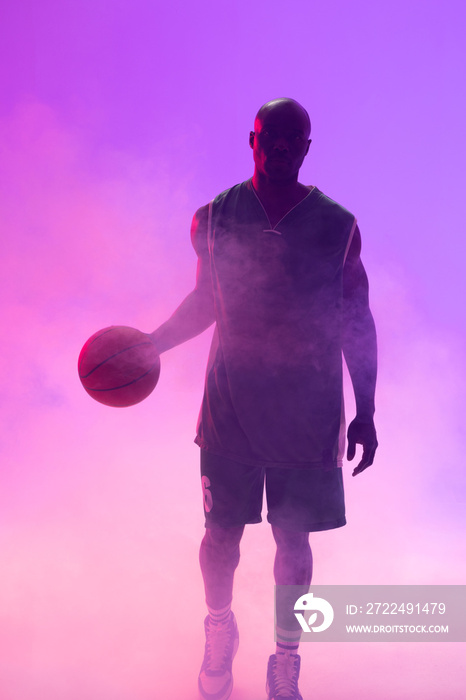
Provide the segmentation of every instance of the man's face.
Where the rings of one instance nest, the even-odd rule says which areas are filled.
[[[310,145],[309,134],[309,125],[305,115],[296,105],[279,103],[268,108],[255,120],[255,132],[250,133],[250,143],[253,153],[256,170],[270,180],[283,183],[295,180]]]

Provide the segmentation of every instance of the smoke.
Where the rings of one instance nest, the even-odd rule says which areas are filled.
[[[9,4],[0,31],[9,37],[0,76],[4,88],[0,126],[1,307],[0,392],[0,683],[2,700],[96,700],[148,700],[158,694],[171,699],[194,697],[203,650],[204,593],[197,560],[204,525],[194,434],[211,332],[163,354],[160,380],[152,396],[129,410],[98,405],[82,390],[77,373],[77,357],[84,341],[98,329],[117,323],[150,331],[165,320],[193,287],[196,259],[188,240],[192,213],[218,192],[251,175],[248,133],[259,104],[284,93],[296,97],[312,113],[313,141],[301,181],[314,184],[359,216],[381,358],[376,420],[380,444],[374,466],[352,479],[349,464],[344,467],[348,526],[311,536],[316,583],[456,583],[464,581],[464,326],[462,257],[463,146],[464,96],[459,89],[465,50],[458,4],[386,7],[356,3],[297,4],[296,11],[283,15],[282,5],[235,6],[227,16],[210,3],[160,8],[143,0],[135,4],[82,3],[78,9],[66,3]],[[340,647],[309,645],[303,650],[302,694],[331,700],[344,692],[359,698],[457,700],[465,687],[460,644],[348,645]],[[265,522],[246,531],[235,587],[235,611],[241,632],[232,700],[262,697],[267,656],[273,652],[273,542]],[[350,421],[354,407],[347,381],[347,416]]]
[[[112,151],[96,158],[81,135],[62,124],[53,109],[37,102],[24,103],[1,124],[3,138],[2,161],[6,182],[1,203],[4,244],[1,272],[3,290],[1,307],[5,330],[0,367],[2,379],[0,414],[2,423],[1,454],[2,561],[0,649],[7,665],[1,670],[5,699],[35,697],[39,691],[53,698],[149,696],[168,662],[160,657],[149,674],[143,671],[152,652],[160,655],[157,629],[172,625],[168,610],[179,609],[176,597],[197,562],[197,543],[202,533],[195,447],[192,442],[204,371],[194,342],[188,369],[167,358],[160,389],[143,404],[130,410],[106,408],[92,401],[79,384],[76,361],[82,344],[95,331],[114,322],[151,330],[166,317],[194,283],[195,257],[188,240],[193,205],[167,175],[160,160],[133,160]],[[200,581],[183,595],[201,600]],[[173,520],[169,542],[159,525]],[[118,681],[111,680],[117,668],[124,669]],[[193,544],[193,523],[197,523],[198,536]]]
[[[133,409],[111,409],[94,403],[80,387],[75,363],[82,343],[96,329],[117,322],[150,330],[169,315],[194,281],[195,258],[189,243],[189,221],[197,204],[172,187],[153,160],[131,160],[119,153],[99,154],[98,164],[80,134],[64,127],[51,108],[29,102],[4,122],[3,165],[10,173],[2,201],[2,229],[7,233],[2,268],[2,313],[8,333],[2,347],[2,513],[2,625],[0,645],[7,667],[1,672],[7,700],[33,698],[39,690],[52,698],[148,698],[161,683],[166,697],[191,697],[185,682],[173,685],[179,662],[165,647],[182,644],[185,649],[185,676],[195,680],[202,653],[203,590],[197,563],[197,549],[203,530],[196,447],[192,444],[210,333],[162,356],[161,380],[153,395]],[[379,331],[380,359],[377,422],[380,446],[374,466],[353,480],[345,468],[348,514],[348,527],[312,536],[316,583],[454,583],[464,574],[464,480],[461,458],[461,426],[464,368],[459,335],[438,332],[409,299],[409,283],[400,271],[371,264],[372,304]],[[238,661],[237,698],[248,698],[252,687],[260,694],[263,681],[250,669],[264,660],[264,642],[271,634],[267,612],[272,580],[273,544],[266,523],[245,535],[241,565],[236,578],[236,609],[244,637]],[[335,673],[329,657],[318,650],[321,675],[311,685]],[[379,664],[377,650],[365,650],[365,658]],[[351,388],[347,386],[347,413],[351,419]],[[354,652],[350,649],[345,663],[349,674]],[[314,648],[302,652],[314,665]],[[423,664],[431,656],[423,650]],[[388,658],[399,658],[392,648]]]

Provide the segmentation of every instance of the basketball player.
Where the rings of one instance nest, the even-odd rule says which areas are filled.
[[[357,415],[349,426],[347,458],[352,460],[358,443],[364,450],[353,476],[372,465],[377,444],[373,419],[376,370],[376,334],[368,302],[368,282],[360,257],[360,235],[354,216],[315,188],[300,183],[297,175],[310,146],[310,119],[304,108],[292,99],[280,98],[261,106],[249,137],[255,163],[253,178],[218,195],[211,204],[198,210],[193,219],[192,241],[198,256],[197,284],[170,319],[151,335],[161,353],[215,325],[196,440],[201,449],[201,468],[206,529],[199,554],[205,586],[208,614],[205,621],[206,647],[198,685],[205,700],[226,700],[233,690],[232,663],[238,644],[238,629],[231,608],[234,572],[239,562],[239,545],[245,524],[260,522],[265,480],[269,521],[276,544],[274,575],[278,585],[310,586],[312,568],[309,533],[343,526],[346,522],[341,466],[344,443],[342,404],[342,351],[348,366],[356,398]],[[300,629],[297,622],[278,618],[276,652],[270,656],[267,672],[268,700],[303,700],[298,690]]]

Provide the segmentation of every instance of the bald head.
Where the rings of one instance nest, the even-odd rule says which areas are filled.
[[[257,131],[257,126],[262,123],[267,116],[274,115],[286,116],[287,114],[292,117],[301,121],[306,134],[306,138],[309,137],[311,130],[311,124],[308,112],[295,100],[291,98],[278,98],[268,102],[261,106],[255,118],[254,127]]]
[[[255,166],[253,181],[255,187],[260,182],[272,182],[290,185],[297,182],[298,172],[309,149],[311,142],[309,137],[311,125],[308,113],[297,101],[290,98],[278,98],[263,105],[259,110],[255,118],[254,129],[249,136],[249,143],[253,151]]]

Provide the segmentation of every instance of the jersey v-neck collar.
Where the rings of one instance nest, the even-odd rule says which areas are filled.
[[[272,227],[269,216],[257,192],[256,191],[252,182],[252,177],[247,182],[248,187],[253,193],[258,202],[261,207],[269,225],[269,228],[264,230],[265,233],[269,232],[281,235],[281,232],[277,230],[277,226],[295,209],[303,202],[308,199],[311,194],[315,191],[316,187],[314,186],[310,186],[309,185],[310,189],[307,195],[287,211],[275,225],[276,226]]]

